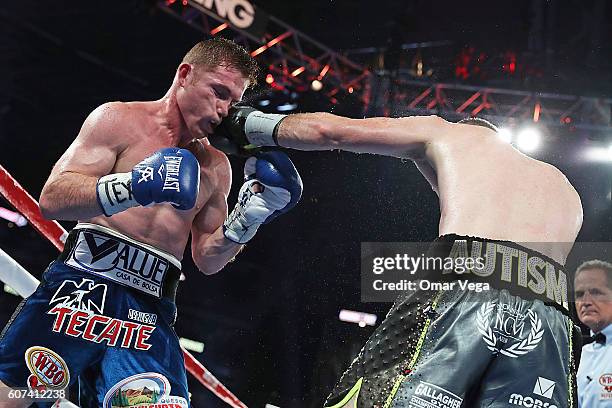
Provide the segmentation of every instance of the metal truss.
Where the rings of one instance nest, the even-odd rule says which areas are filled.
[[[370,72],[362,66],[353,62],[287,24],[272,16],[265,14],[265,23],[261,34],[237,26],[213,11],[216,2],[201,0],[166,0],[156,3],[162,10],[209,36],[215,36],[224,31],[232,31],[234,39],[251,51],[251,55],[259,60],[261,66],[267,68],[271,75],[266,82],[278,89],[291,87],[298,91],[305,91],[310,87],[313,80],[319,80],[323,86],[322,90],[332,103],[336,103],[338,94],[345,92],[353,95],[367,103],[367,88]],[[254,12],[258,16],[266,13],[258,9]]]
[[[367,107],[368,116],[380,115],[395,116],[403,114],[437,114],[452,119],[458,119],[470,116],[477,116],[486,118],[496,123],[512,124],[519,122],[531,121],[548,126],[563,126],[592,131],[611,131],[612,99],[514,90],[400,79],[394,81],[388,77],[377,77],[372,87],[372,103]]]
[[[156,4],[160,9],[208,36],[215,36],[222,32],[244,45],[270,74],[266,80],[271,87],[280,90],[289,88],[302,93],[310,87],[313,80],[321,80],[323,87],[322,91],[334,104],[341,93],[351,94],[363,103],[367,116],[395,116],[405,114],[438,114],[452,120],[477,115],[495,122],[508,124],[530,120],[548,126],[564,126],[593,131],[612,131],[611,121],[612,99],[576,96],[444,83],[437,83],[399,78],[389,74],[375,75],[363,66],[350,60],[287,24],[259,9],[254,9],[261,22],[259,31],[252,28],[241,28],[231,20],[227,9],[220,13],[216,7],[224,5],[240,3],[242,7],[252,5],[246,0],[240,0],[219,2],[211,0],[161,0]]]

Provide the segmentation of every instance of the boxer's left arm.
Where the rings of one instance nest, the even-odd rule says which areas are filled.
[[[231,170],[227,161],[226,179],[221,183],[225,188],[215,192],[197,216],[192,229],[192,256],[199,269],[206,274],[216,273],[238,253],[244,244],[252,239],[261,225],[266,224],[292,209],[300,200],[303,188],[301,178],[295,167],[287,155],[279,151],[261,152],[247,160],[244,167],[244,182],[239,192],[237,203],[229,216],[226,202],[230,184],[229,175]]]
[[[240,252],[244,245],[235,243],[225,238],[223,228],[223,223],[228,214],[227,199],[231,185],[231,170],[229,162],[225,158],[227,170],[221,172],[219,183],[209,199],[194,219],[191,231],[192,237],[191,249],[194,262],[200,271],[207,275],[217,273]]]

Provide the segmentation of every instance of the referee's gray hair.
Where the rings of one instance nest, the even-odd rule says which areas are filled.
[[[577,269],[575,275],[575,279],[579,273],[585,270],[590,270],[597,269],[602,270],[605,272],[607,279],[607,286],[612,290],[612,263],[600,260],[595,259],[595,260],[586,261],[579,265]]]

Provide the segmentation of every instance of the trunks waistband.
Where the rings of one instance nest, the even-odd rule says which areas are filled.
[[[57,260],[79,270],[84,271],[157,298],[167,298],[174,301],[180,277],[181,263],[173,256],[157,249],[150,245],[137,241],[109,228],[93,224],[79,223],[69,234],[63,251]]]
[[[448,269],[433,271],[438,279],[441,273],[443,280],[467,279],[476,282],[486,282],[492,287],[499,290],[507,289],[510,294],[518,296],[526,300],[540,299],[544,304],[552,306],[569,316],[569,308],[570,294],[568,276],[561,265],[545,255],[513,242],[450,234],[441,236],[434,240],[428,250],[428,256],[473,259],[475,265],[467,269],[465,273],[459,273]],[[475,261],[477,258],[482,259],[478,265]]]

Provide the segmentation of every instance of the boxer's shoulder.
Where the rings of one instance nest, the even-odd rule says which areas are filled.
[[[445,122],[446,123],[439,125],[445,130],[438,135],[437,139],[442,140],[450,144],[469,144],[473,146],[485,144],[500,144],[501,140],[496,136],[496,132],[492,129],[480,126],[459,123]]]
[[[156,116],[159,112],[159,108],[155,102],[123,102],[115,101],[104,103],[93,110],[88,119],[92,119],[99,122],[104,122],[113,125],[127,126],[132,123],[148,120]]]
[[[552,164],[536,160],[534,160],[543,171],[543,185],[552,185],[564,194],[564,199],[570,209],[572,208],[581,214],[582,214],[582,203],[579,194],[563,172]]]
[[[109,137],[115,135],[122,135],[130,133],[139,122],[147,117],[147,111],[143,106],[139,106],[138,103],[124,102],[108,102],[99,106],[92,111],[86,119],[83,128],[94,131],[102,136]]]
[[[122,151],[130,142],[123,136],[126,132],[122,123],[127,122],[126,117],[126,110],[123,103],[119,102],[109,102],[96,107],[87,117],[84,121],[73,147],[79,149],[97,146],[103,146],[111,148],[116,151]]]
[[[525,159],[523,166],[526,167],[531,167],[534,173],[540,181],[549,185],[563,189],[564,189],[571,193],[576,193],[574,188],[564,173],[557,167],[549,163],[529,157],[516,150],[517,154],[519,154]]]
[[[107,102],[95,108],[90,114],[87,119],[92,121],[106,123],[112,123],[123,120],[132,112],[137,109],[129,103],[115,101],[113,102]]]

